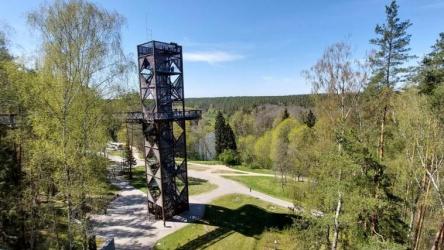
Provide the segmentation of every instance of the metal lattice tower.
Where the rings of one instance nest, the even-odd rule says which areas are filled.
[[[143,112],[129,114],[128,121],[142,121],[145,140],[145,167],[148,190],[148,209],[150,214],[154,214],[157,219],[166,219],[189,209],[188,191],[185,121],[200,118],[201,112],[197,110],[185,110],[184,96],[183,75],[182,47],[174,43],[167,43],[152,41],[137,46],[140,90],[140,94]]]

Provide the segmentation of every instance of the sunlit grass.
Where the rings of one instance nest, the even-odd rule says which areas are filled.
[[[283,199],[289,201],[293,201],[293,195],[301,186],[306,184],[303,182],[297,182],[290,180],[282,188],[281,182],[279,178],[263,176],[224,176],[222,177],[237,181],[252,189],[253,190],[261,192],[269,195],[275,197]]]
[[[213,202],[206,206],[205,214],[202,220],[190,225],[167,236],[162,239],[155,245],[155,249],[257,249],[258,244],[264,247],[270,247],[269,239],[278,239],[277,232],[290,226],[293,222],[293,218],[299,218],[296,216],[288,214],[288,210],[250,196],[235,194],[221,197]],[[289,249],[294,242],[289,242],[286,246],[279,244],[280,249]],[[270,232],[269,228],[274,228],[278,231]]]

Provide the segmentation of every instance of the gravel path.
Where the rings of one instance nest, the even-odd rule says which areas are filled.
[[[199,164],[200,169],[203,166],[208,169],[198,171],[189,169],[187,174],[192,177],[204,179],[218,186],[217,188],[209,192],[189,197],[190,205],[190,210],[177,216],[166,222],[165,228],[162,221],[154,221],[149,218],[147,214],[147,202],[145,193],[133,187],[121,177],[117,177],[111,182],[120,188],[119,197],[110,203],[106,215],[99,215],[93,216],[94,226],[94,230],[97,235],[108,237],[113,237],[115,241],[116,249],[151,249],[155,242],[167,235],[189,224],[188,222],[203,216],[205,205],[217,198],[224,195],[236,193],[248,195],[258,198],[283,207],[293,207],[292,203],[256,191],[252,191],[247,187],[237,182],[219,176],[227,174],[216,173],[215,169],[222,170],[231,171],[230,168],[223,166],[208,166]],[[243,176],[251,175],[258,176],[274,176],[272,175],[252,173],[245,171],[241,174],[229,174]],[[113,161],[120,162],[121,158],[117,156],[108,156]],[[194,163],[187,163],[192,167]]]

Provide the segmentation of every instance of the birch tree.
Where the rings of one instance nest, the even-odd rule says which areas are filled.
[[[444,210],[444,191],[442,187],[444,180],[442,177],[444,170],[444,143],[442,139],[444,136],[444,129],[437,118],[428,107],[427,101],[425,97],[419,95],[415,89],[410,89],[400,97],[396,109],[399,114],[400,134],[405,140],[406,146],[404,150],[407,170],[411,181],[410,187],[407,191],[413,195],[411,199],[411,217],[410,224],[411,232],[410,236],[412,249],[422,249],[426,247],[428,242],[422,240],[427,225],[426,218],[431,212],[435,216],[435,220],[428,223],[436,223],[436,235],[433,245],[434,249],[438,249],[444,242],[443,236]],[[441,211],[433,212],[434,208],[433,204],[437,205]]]
[[[337,43],[327,48],[321,58],[309,71],[303,72],[311,84],[314,95],[322,93],[327,96],[323,99],[318,101],[318,112],[324,116],[329,120],[331,130],[326,135],[333,140],[337,136],[340,138],[344,137],[344,128],[349,121],[352,114],[356,109],[360,92],[367,79],[366,72],[358,69],[362,66],[351,58],[351,47],[344,43]],[[343,205],[344,190],[338,186],[337,193],[337,199],[334,220],[333,231],[333,240],[331,245],[331,249],[337,249],[340,230],[340,216]],[[344,175],[348,175],[350,173],[343,173],[343,169],[337,167],[337,172],[333,173],[338,183],[342,183]],[[343,154],[341,143],[337,142],[337,150],[340,155]]]
[[[106,140],[106,129],[103,125],[104,118],[102,97],[111,96],[113,89],[111,85],[121,81],[129,68],[129,64],[122,52],[120,41],[120,30],[124,20],[119,14],[102,9],[91,3],[82,0],[56,1],[49,5],[45,5],[28,15],[28,20],[31,26],[37,30],[42,40],[42,55],[40,76],[36,85],[31,91],[39,100],[35,116],[31,119],[39,139],[37,147],[48,145],[47,152],[52,152],[52,156],[57,164],[54,170],[54,179],[65,201],[67,208],[67,226],[68,244],[67,248],[72,249],[74,245],[75,221],[80,222],[81,226],[79,230],[85,246],[87,239],[88,218],[86,218],[88,194],[95,185],[91,182],[97,157],[94,152],[98,152],[104,147]]]

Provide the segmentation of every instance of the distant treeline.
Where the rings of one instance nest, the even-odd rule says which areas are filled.
[[[271,104],[283,106],[300,106],[306,108],[311,107],[313,104],[312,95],[308,94],[301,95],[272,96],[248,96],[226,97],[215,97],[193,98],[186,98],[186,105],[187,107],[203,109],[205,111],[211,108],[222,111],[224,113],[231,114],[238,110],[250,110],[256,107],[267,104]]]

